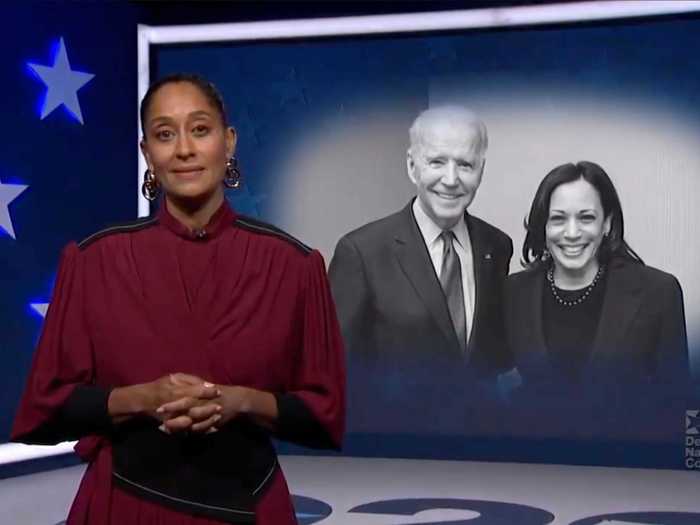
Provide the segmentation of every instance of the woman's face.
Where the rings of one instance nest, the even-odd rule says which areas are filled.
[[[145,139],[141,145],[146,161],[166,195],[169,199],[205,201],[223,190],[222,183],[225,174],[226,162],[233,154],[235,147],[235,134],[233,129],[224,127],[221,116],[198,87],[188,82],[174,82],[162,86],[152,97],[151,104],[145,117]]]
[[[610,217],[605,218],[598,191],[588,182],[582,178],[575,181],[562,184],[553,191],[551,196],[549,213],[545,228],[546,246],[552,257],[558,274],[573,278],[580,277],[592,277],[598,269],[597,253],[604,236],[610,231]]]

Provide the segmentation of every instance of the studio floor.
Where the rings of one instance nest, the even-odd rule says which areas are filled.
[[[608,524],[700,525],[700,471],[684,471],[449,461],[333,457],[281,456],[281,462],[295,499],[299,524],[348,525],[415,525],[419,524],[484,525],[537,525],[541,524],[580,525]],[[64,520],[84,467],[74,466],[67,468],[0,480],[0,523],[20,525],[56,525]]]

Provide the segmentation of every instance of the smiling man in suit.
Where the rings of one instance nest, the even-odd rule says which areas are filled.
[[[329,269],[333,293],[350,359],[351,430],[421,431],[427,426],[438,432],[464,429],[465,413],[477,411],[499,372],[507,370],[511,365],[504,339],[502,297],[513,245],[506,233],[467,213],[483,177],[488,142],[486,126],[474,113],[463,107],[446,106],[429,109],[418,115],[410,129],[410,146],[407,152],[407,175],[416,188],[416,197],[401,210],[349,233],[339,240]]]

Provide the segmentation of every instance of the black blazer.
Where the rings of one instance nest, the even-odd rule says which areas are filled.
[[[677,411],[668,415],[674,428],[683,426],[682,408],[678,404],[687,393],[689,375],[688,352],[682,290],[674,276],[651,267],[617,258],[609,263],[602,309],[589,360],[576,384],[566,381],[550,363],[544,337],[542,311],[546,283],[544,270],[523,271],[508,277],[506,289],[506,321],[508,340],[522,384],[512,395],[514,403],[527,403],[531,409],[561,422],[566,420],[565,414],[575,413],[581,428],[593,424],[601,429],[609,423],[623,433],[626,424],[628,433],[637,432],[642,421],[656,425],[654,410]],[[540,428],[548,428],[557,421],[540,421]]]
[[[409,203],[400,211],[349,233],[339,240],[329,268],[330,281],[345,342],[348,350],[350,383],[367,385],[373,383],[376,388],[366,390],[367,403],[377,406],[378,399],[391,397],[393,407],[405,401],[406,411],[421,410],[435,412],[437,405],[448,411],[447,405],[464,399],[466,386],[473,380],[494,379],[498,373],[512,366],[503,337],[503,291],[512,252],[512,242],[505,233],[477,218],[467,214],[466,219],[473,251],[475,282],[475,305],[473,323],[466,360],[462,354],[450,317],[445,297]]]

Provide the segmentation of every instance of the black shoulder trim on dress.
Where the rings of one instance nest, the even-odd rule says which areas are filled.
[[[80,242],[78,244],[78,248],[82,250],[94,242],[101,238],[111,234],[137,231],[148,227],[157,223],[157,219],[153,217],[146,217],[137,220],[113,225],[92,234]]]
[[[271,235],[282,239],[290,243],[299,249],[305,254],[312,253],[313,249],[283,230],[262,221],[245,216],[239,216],[235,219],[234,224],[248,230],[266,235]]]

